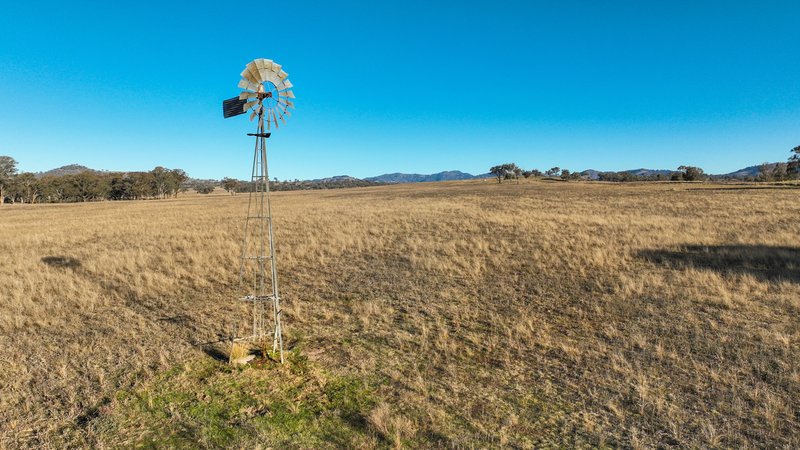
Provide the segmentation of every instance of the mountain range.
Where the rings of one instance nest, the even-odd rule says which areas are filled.
[[[490,178],[494,177],[489,173],[474,175],[457,170],[440,172],[432,174],[422,174],[390,173],[362,179],[374,183],[391,184],[463,180]],[[44,172],[35,173],[37,177],[70,175],[88,171],[100,173],[105,172],[76,164],[71,164]],[[756,165],[747,167],[725,174],[711,175],[716,177],[741,179],[758,176],[762,165]],[[646,177],[658,175],[664,175],[668,176],[677,171],[666,169],[652,169],[641,168],[621,171],[630,173],[637,176]],[[308,180],[312,182],[337,183],[363,180],[347,175],[340,175],[327,178]],[[595,181],[599,178],[600,170],[588,169],[579,173]],[[767,163],[768,167],[773,168],[777,163]]]
[[[369,181],[392,184],[401,183],[426,182],[444,181],[463,180],[481,178],[489,178],[494,176],[489,174],[474,175],[456,170],[454,171],[445,171],[429,175],[419,174],[394,173],[365,178],[365,180]]]

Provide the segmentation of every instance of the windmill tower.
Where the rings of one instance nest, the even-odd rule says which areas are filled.
[[[245,293],[240,299],[250,304],[252,311],[252,331],[243,336],[233,336],[234,345],[256,346],[266,351],[271,340],[273,353],[279,352],[280,362],[284,363],[282,328],[281,323],[282,317],[277,272],[270,201],[266,143],[271,134],[271,127],[278,128],[278,120],[285,125],[285,118],[291,115],[288,109],[294,107],[292,85],[281,65],[267,59],[256,59],[246,65],[238,86],[243,90],[239,96],[223,101],[223,114],[225,118],[241,115],[249,111],[251,121],[257,118],[257,129],[255,133],[247,133],[255,138],[255,143],[251,175],[251,186],[245,223],[240,266],[240,284]]]

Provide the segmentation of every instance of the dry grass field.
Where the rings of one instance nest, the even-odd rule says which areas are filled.
[[[571,183],[532,181],[499,184],[488,180],[274,194],[273,207],[290,363],[237,369],[219,362],[234,314],[247,314],[236,302],[239,246],[248,196],[189,196],[162,201],[2,206],[0,215],[0,448],[236,447],[247,448],[401,447],[450,448],[630,447],[800,448],[800,190],[784,186]]]

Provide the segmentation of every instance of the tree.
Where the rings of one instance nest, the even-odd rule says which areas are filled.
[[[550,169],[545,172],[545,175],[549,177],[555,177],[559,175],[561,171],[561,169],[557,166]]]
[[[164,167],[158,166],[151,171],[153,178],[153,189],[157,197],[161,199],[165,198],[170,190],[172,180],[170,171]]]
[[[8,156],[0,156],[0,205],[4,202],[5,195],[4,192],[10,185],[17,171],[17,162],[12,158]]]
[[[776,163],[772,169],[771,174],[771,178],[776,181],[782,181],[788,179],[788,163]]]
[[[503,178],[504,178],[506,173],[506,169],[505,168],[506,164],[504,164],[500,165],[494,166],[489,169],[489,173],[493,175],[498,178],[498,183],[501,183]]]
[[[563,169],[561,172],[561,178],[565,180],[567,180],[570,178],[571,172],[567,169]]]
[[[226,177],[221,180],[221,185],[230,195],[234,195],[237,191],[239,187],[239,182],[238,180]]]
[[[523,171],[523,170],[515,165],[514,164],[514,168],[512,170],[513,176],[517,183],[519,183],[519,179],[521,175],[522,177]]]
[[[50,202],[59,202],[64,200],[65,187],[61,177],[52,175],[42,177],[39,181],[41,186],[41,196],[43,200]]]
[[[171,169],[170,174],[171,179],[169,185],[169,190],[173,197],[177,197],[177,196],[184,184],[189,178],[187,174],[181,169]]]
[[[518,180],[518,178],[522,173],[521,169],[514,163],[508,163],[504,164],[491,167],[489,171],[492,174],[497,178],[499,183],[501,183],[503,179],[507,179],[514,178]]]
[[[155,185],[155,181],[152,172],[134,172],[129,174],[131,180],[130,191],[131,199],[143,199],[155,196],[153,186]]]
[[[794,177],[800,176],[800,145],[791,150],[792,155],[789,159],[787,166],[787,173],[796,176]]]
[[[65,182],[67,182],[70,190],[68,196],[72,197],[83,202],[99,199],[104,199],[109,197],[110,191],[110,187],[109,180],[105,177],[93,172],[87,171],[72,175],[66,175],[63,177]]]
[[[196,192],[200,193],[201,194],[209,194],[213,192],[215,188],[216,187],[212,184],[208,183],[203,183],[205,184],[200,184],[195,187]]]
[[[772,165],[764,161],[759,167],[759,181],[772,181]]]
[[[683,166],[683,165],[679,167],[678,166],[678,170],[683,172],[682,177],[684,181],[700,181],[705,179],[705,175],[703,169],[697,167],[691,166]]]
[[[35,203],[41,194],[42,185],[33,173],[26,172],[16,176],[13,185],[12,191],[14,196],[24,203]]]
[[[111,174],[109,182],[110,187],[109,194],[109,198],[112,200],[124,200],[133,199],[133,180],[129,174]]]

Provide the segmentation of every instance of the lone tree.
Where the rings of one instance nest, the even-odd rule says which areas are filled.
[[[17,162],[12,158],[8,156],[0,156],[0,205],[4,202],[5,197],[4,192],[10,185],[17,171]]]
[[[800,145],[791,150],[792,155],[789,159],[787,166],[787,173],[792,174],[796,176],[800,175]]]
[[[514,163],[508,163],[500,165],[494,166],[490,168],[489,172],[497,178],[499,183],[504,179],[516,178],[517,180],[522,173],[521,169]]]
[[[240,184],[238,180],[226,177],[221,180],[221,185],[225,191],[227,191],[230,195],[234,195],[238,189]]]

